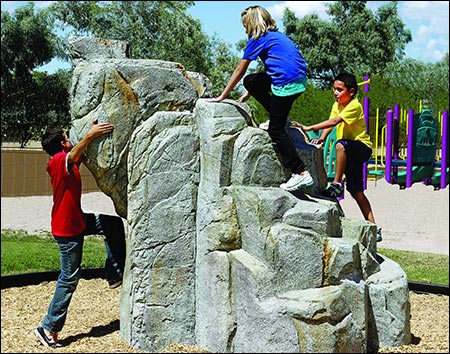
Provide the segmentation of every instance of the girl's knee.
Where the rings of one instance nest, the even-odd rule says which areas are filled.
[[[256,74],[249,74],[245,76],[243,80],[244,85],[246,84],[250,84],[254,82],[255,80],[256,82],[257,76]]]

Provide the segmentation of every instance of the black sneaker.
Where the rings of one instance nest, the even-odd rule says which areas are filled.
[[[381,242],[382,240],[382,229],[380,228],[378,228],[377,232],[377,236],[376,240],[377,242]]]
[[[46,330],[42,327],[39,327],[35,329],[34,333],[41,343],[43,345],[47,347],[55,348],[62,347],[62,345],[58,343],[58,333],[56,332],[50,332]]]
[[[113,279],[115,280],[110,280],[108,281],[109,287],[110,289],[114,289],[122,285],[122,279]]]
[[[342,196],[343,192],[343,188],[340,183],[332,182],[328,187],[327,189],[322,192],[322,195],[326,197],[335,198]]]

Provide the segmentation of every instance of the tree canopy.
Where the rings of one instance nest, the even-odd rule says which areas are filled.
[[[403,58],[405,46],[412,40],[411,31],[406,28],[398,15],[397,2],[394,1],[382,6],[374,13],[366,8],[367,1],[335,1],[327,5],[327,13],[330,17],[330,21],[321,20],[316,13],[298,19],[291,10],[286,9],[283,18],[286,34],[290,36],[299,47],[308,64],[308,73],[309,77],[323,87],[330,87],[334,78],[339,72],[344,70],[361,75],[383,75],[389,63],[396,62]]]
[[[247,42],[243,40],[231,45],[203,32],[200,22],[187,13],[188,8],[196,4],[192,1],[57,1],[44,10],[36,10],[32,1],[11,14],[2,11],[1,81],[2,117],[2,139],[15,139],[24,145],[32,137],[40,136],[44,128],[57,125],[70,126],[68,95],[71,74],[70,70],[61,70],[54,74],[40,73],[35,69],[57,57],[69,61],[68,35],[88,36],[125,41],[130,44],[133,59],[155,59],[178,62],[184,65],[187,70],[205,74],[213,83],[213,95],[219,95],[241,58],[233,53],[232,45],[242,52]],[[382,115],[396,103],[407,109],[416,108],[420,100],[425,99],[431,102],[433,111],[448,109],[449,89],[448,52],[442,61],[430,64],[404,57],[405,46],[412,40],[411,32],[406,28],[398,15],[396,1],[392,1],[373,12],[366,7],[367,1],[335,1],[327,4],[328,21],[320,19],[315,13],[298,19],[291,10],[286,9],[283,16],[284,30],[299,47],[308,64],[308,89],[294,104],[290,118],[310,124],[328,117],[333,98],[329,89],[337,73],[343,70],[354,72],[360,82],[366,74],[371,76],[371,116],[378,107]],[[265,110],[252,99],[248,102],[254,110],[255,118],[260,123],[268,118]],[[242,88],[239,84],[229,97],[237,99]],[[264,69],[260,62],[253,71]]]
[[[51,24],[43,13],[35,13],[34,8],[34,4],[30,2],[24,6],[17,9],[13,15],[3,11],[1,13],[1,24],[2,38],[1,53],[2,79],[6,80],[10,78],[13,73],[16,77],[21,78],[31,77],[31,73],[33,69],[50,61],[54,57],[56,37],[51,31]]]
[[[57,1],[47,9],[64,28],[72,27],[71,35],[87,35],[101,38],[126,41],[130,44],[133,58],[146,59],[157,59],[182,63],[187,70],[201,73],[219,80],[218,84],[224,81],[217,71],[216,61],[223,61],[222,69],[229,71],[235,61],[229,47],[215,38],[211,38],[202,31],[201,23],[186,12],[188,8],[194,5],[194,1],[114,1],[110,2],[94,1]],[[221,49],[217,54],[214,49]]]
[[[51,61],[58,49],[58,39],[51,31],[52,22],[45,13],[34,11],[34,4],[30,2],[24,6],[17,9],[13,15],[3,11],[1,13],[1,99],[2,103],[1,114],[2,142],[4,138],[18,140],[22,147],[34,136],[39,133],[49,125],[49,121],[57,119],[63,125],[68,122],[68,75],[63,73],[58,73],[51,76],[33,74],[35,68]]]

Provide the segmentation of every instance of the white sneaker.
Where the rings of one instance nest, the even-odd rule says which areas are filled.
[[[303,175],[297,174],[292,174],[292,176],[287,182],[280,185],[280,189],[281,188],[288,191],[293,191],[298,189],[304,187],[310,186],[314,184],[314,181],[308,171],[304,171]]]
[[[260,124],[259,127],[259,128],[264,130],[268,130],[269,126],[269,120],[267,120],[267,121]]]
[[[62,346],[58,341],[58,333],[56,332],[50,332],[42,327],[39,327],[34,330],[35,334],[41,343],[43,345],[47,347],[56,348],[62,347]]]

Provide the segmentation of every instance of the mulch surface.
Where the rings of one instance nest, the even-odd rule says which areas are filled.
[[[120,335],[119,308],[120,288],[110,290],[105,280],[101,279],[81,279],[73,297],[64,329],[60,334],[60,342],[65,346],[56,350],[65,353],[144,353],[127,344]],[[30,286],[8,288],[1,290],[1,353],[54,353],[55,349],[47,348],[39,344],[33,332],[43,319],[53,294],[56,282],[52,281]],[[418,294],[410,291],[411,311],[411,322],[412,344],[394,348],[380,348],[379,353],[449,353],[449,297],[444,295]],[[195,346],[173,343],[161,351],[167,353],[199,353],[208,351]]]

